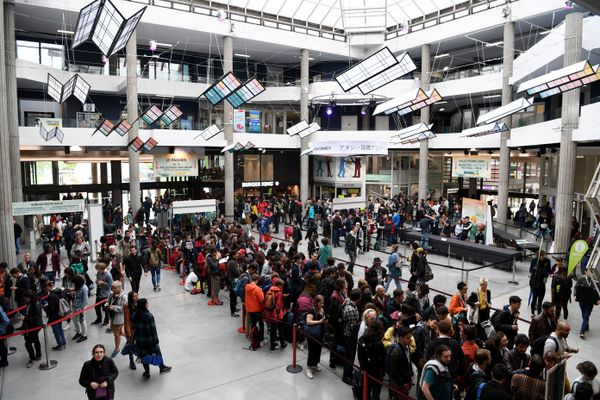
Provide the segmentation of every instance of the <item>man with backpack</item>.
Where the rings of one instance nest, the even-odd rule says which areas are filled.
[[[47,323],[49,324],[60,319],[63,316],[68,314],[61,315],[61,293],[60,289],[55,290],[53,281],[47,280],[45,289],[48,293],[48,295],[44,309],[48,318]],[[51,348],[54,351],[60,351],[66,349],[66,341],[63,328],[61,323],[57,323],[51,326],[57,345]],[[67,307],[68,309],[68,302]]]
[[[345,356],[346,360],[355,360],[358,330],[361,320],[357,305],[360,301],[362,295],[360,289],[356,288],[349,293],[349,301],[346,301],[342,307],[342,331],[343,343],[346,350]],[[352,376],[353,370],[353,366],[352,362],[347,362],[344,366],[342,381],[351,386],[353,385]]]
[[[453,391],[458,389],[452,382],[452,376],[448,368],[451,364],[452,352],[448,346],[444,345],[440,345],[436,349],[434,358],[429,361],[424,365],[420,381],[420,387],[421,391],[419,399],[432,400],[453,400]]]
[[[412,385],[413,373],[411,354],[410,350],[410,346],[412,335],[411,329],[405,326],[400,326],[396,331],[397,342],[388,346],[386,354],[386,372],[390,379],[390,384],[389,393],[390,399],[396,400],[400,399],[399,392],[407,396]]]
[[[286,310],[284,304],[284,296],[283,291],[284,281],[278,278],[277,277],[265,295],[265,314],[268,319],[270,338],[270,351],[273,352],[277,349],[277,341],[279,338],[280,346],[281,351],[287,346],[284,335],[284,325],[282,321]]]
[[[582,318],[582,322],[580,332],[580,338],[585,339],[586,332],[589,331],[589,319],[594,306],[600,304],[599,296],[596,287],[593,274],[589,267],[586,271],[584,276],[578,279],[575,288],[575,298],[580,307]]]
[[[521,302],[521,298],[517,296],[510,296],[509,301],[509,305],[504,307],[502,310],[498,310],[492,315],[491,322],[496,332],[502,331],[507,336],[508,342],[507,347],[509,350],[513,348],[514,340],[518,330],[518,326],[517,324]]]
[[[158,244],[157,240],[153,240],[150,248],[147,254],[147,267],[150,271],[152,280],[153,288],[154,291],[161,291],[160,284],[161,273],[162,255],[161,251],[158,247]]]
[[[559,321],[557,324],[556,331],[551,333],[544,342],[543,351],[540,355],[543,357],[549,352],[553,352],[562,359],[570,357],[570,354],[574,354],[579,352],[579,349],[575,349],[568,346],[567,341],[570,331],[570,327],[567,321]],[[532,347],[532,354],[539,354],[536,343]]]

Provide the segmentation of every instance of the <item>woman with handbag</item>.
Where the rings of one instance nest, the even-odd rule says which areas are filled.
[[[137,301],[136,311],[132,318],[133,337],[138,349],[138,354],[142,361],[144,370],[143,377],[147,379],[150,378],[149,364],[157,365],[161,373],[171,372],[172,366],[165,366],[159,346],[159,341],[156,329],[155,321],[153,316],[148,309],[148,299],[142,298]]]
[[[135,347],[134,342],[132,324],[132,317],[135,312],[137,304],[139,297],[138,293],[134,291],[129,291],[127,298],[127,303],[124,309],[124,333],[127,341],[122,351],[122,354],[128,354],[129,358],[129,368],[132,370],[136,370],[136,366],[134,360],[134,356],[137,351]]]
[[[319,372],[322,370],[318,365],[320,361],[324,331],[324,327],[327,322],[325,318],[324,299],[322,295],[317,295],[314,299],[312,309],[307,312],[306,318],[306,322],[304,325],[304,332],[307,338],[308,350],[308,355],[306,375],[310,380],[314,378],[313,372]]]
[[[468,315],[469,322],[477,325],[478,336],[481,340],[487,338],[485,330],[481,325],[481,323],[490,319],[491,301],[491,293],[488,289],[488,279],[482,276],[479,281],[479,286],[477,290],[471,293],[471,294],[467,300],[467,303],[470,307]]]
[[[82,368],[79,379],[79,384],[85,388],[88,399],[101,399],[106,400],[113,399],[115,393],[114,382],[118,376],[118,370],[112,358],[106,356],[106,351],[103,345],[98,344],[93,347],[91,360],[85,362]]]
[[[459,317],[466,317],[467,311],[467,300],[466,295],[468,288],[466,282],[459,282],[457,285],[457,289],[458,291],[451,299],[448,307],[452,321],[453,326],[456,327]]]

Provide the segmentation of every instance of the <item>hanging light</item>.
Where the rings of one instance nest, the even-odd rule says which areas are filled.
[[[154,40],[150,40],[149,47],[150,51],[156,51],[157,49],[157,42]]]
[[[368,106],[367,104],[364,104],[361,109],[361,115],[363,115],[363,116],[367,114]]]
[[[328,107],[326,109],[326,113],[329,117],[330,116],[333,114],[333,107],[334,109],[336,104],[334,100],[330,100]]]

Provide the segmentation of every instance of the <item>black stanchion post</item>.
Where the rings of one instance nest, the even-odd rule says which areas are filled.
[[[49,370],[54,368],[58,365],[56,360],[49,360],[49,351],[48,344],[47,331],[47,327],[45,324],[43,327],[44,344],[45,354],[45,362],[40,364],[39,369],[44,370]]]
[[[297,325],[294,323],[292,326],[292,358],[293,356],[292,364],[287,366],[286,368],[287,372],[295,374],[300,372],[303,370],[302,366],[298,365],[297,362],[296,354],[297,350],[297,340],[296,335],[297,329]]]

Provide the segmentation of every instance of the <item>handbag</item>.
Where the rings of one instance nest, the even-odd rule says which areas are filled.
[[[322,326],[321,324],[315,325],[311,325],[305,324],[304,327],[304,332],[307,336],[316,337],[320,337],[322,333]]]
[[[108,392],[107,387],[99,387],[95,389],[95,398],[98,399],[107,399],[108,397]]]
[[[476,306],[474,307],[469,306],[468,313],[467,318],[468,316],[468,319],[471,324],[475,324],[479,323],[479,307]]]
[[[149,354],[151,355],[147,355],[142,358],[142,363],[144,364],[148,364],[158,366],[160,366],[164,364],[162,356],[157,354]]]
[[[121,351],[121,354],[124,355],[129,355],[129,354],[133,355],[137,355],[138,353],[138,349],[136,345],[133,343],[129,342],[125,344],[125,345]]]

